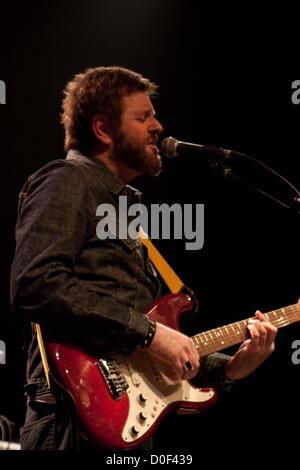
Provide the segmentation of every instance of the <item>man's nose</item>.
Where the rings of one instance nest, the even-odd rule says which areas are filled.
[[[155,132],[154,131],[158,134],[161,134],[163,131],[163,127],[159,121],[154,117],[153,116],[153,120],[151,124],[151,132]]]

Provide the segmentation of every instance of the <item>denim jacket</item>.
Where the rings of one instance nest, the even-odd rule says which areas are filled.
[[[137,197],[134,191],[122,183],[103,165],[71,150],[65,160],[52,161],[29,178],[21,192],[16,231],[16,251],[12,269],[11,288],[13,308],[31,321],[40,323],[48,333],[98,352],[107,351],[130,352],[144,339],[148,328],[148,319],[142,314],[159,294],[159,284],[154,270],[146,255],[144,246],[134,239],[99,239],[96,234],[96,226],[99,221],[95,211],[100,204],[110,202],[118,209],[118,195],[127,195],[130,202]]]

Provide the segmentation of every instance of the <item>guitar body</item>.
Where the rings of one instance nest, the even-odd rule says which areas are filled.
[[[106,447],[116,449],[127,449],[139,447],[150,438],[162,418],[169,412],[173,410],[185,413],[199,412],[213,404],[216,398],[215,390],[209,388],[201,389],[195,387],[185,380],[174,380],[164,364],[159,362],[145,349],[139,349],[130,355],[118,357],[115,361],[109,359],[93,357],[74,347],[69,345],[50,342],[47,346],[47,350],[51,363],[65,386],[71,393],[75,401],[82,426],[86,434],[94,441]],[[192,309],[193,302],[190,296],[181,293],[167,295],[156,302],[146,313],[150,318],[177,330],[179,329],[179,317],[185,311]]]

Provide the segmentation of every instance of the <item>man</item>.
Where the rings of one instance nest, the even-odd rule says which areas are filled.
[[[16,253],[12,268],[11,294],[14,309],[31,322],[40,323],[46,340],[65,341],[100,356],[104,352],[127,354],[140,347],[146,347],[171,369],[174,378],[190,380],[199,372],[199,357],[190,338],[157,322],[150,321],[143,313],[152,302],[160,296],[160,285],[145,248],[139,241],[129,238],[98,238],[96,234],[97,206],[110,202],[118,210],[118,196],[128,196],[128,205],[137,201],[137,193],[127,184],[139,175],[155,176],[161,171],[161,163],[157,145],[162,126],[156,118],[151,98],[156,92],[156,85],[134,72],[120,67],[97,67],[78,75],[66,86],[62,119],[65,130],[65,149],[68,153],[66,160],[56,160],[46,165],[29,178],[20,195],[19,213],[16,231]],[[28,406],[25,424],[21,432],[22,449],[54,449],[77,448],[76,415],[67,393],[57,392],[55,399],[47,386],[34,330],[28,356],[27,385]],[[275,328],[258,312],[255,319],[249,323],[250,337],[232,358],[218,354],[209,356],[203,362],[200,373],[209,381],[221,384],[227,380],[233,381],[245,377],[260,365],[274,349]]]

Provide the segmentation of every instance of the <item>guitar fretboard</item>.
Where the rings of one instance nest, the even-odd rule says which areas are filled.
[[[240,343],[249,338],[249,332],[247,325],[250,318],[244,320],[229,324],[225,326],[216,328],[196,335],[191,338],[197,349],[200,357],[202,357]],[[263,315],[274,325],[278,328],[286,326],[295,322],[300,321],[300,304],[298,303],[266,313]]]

